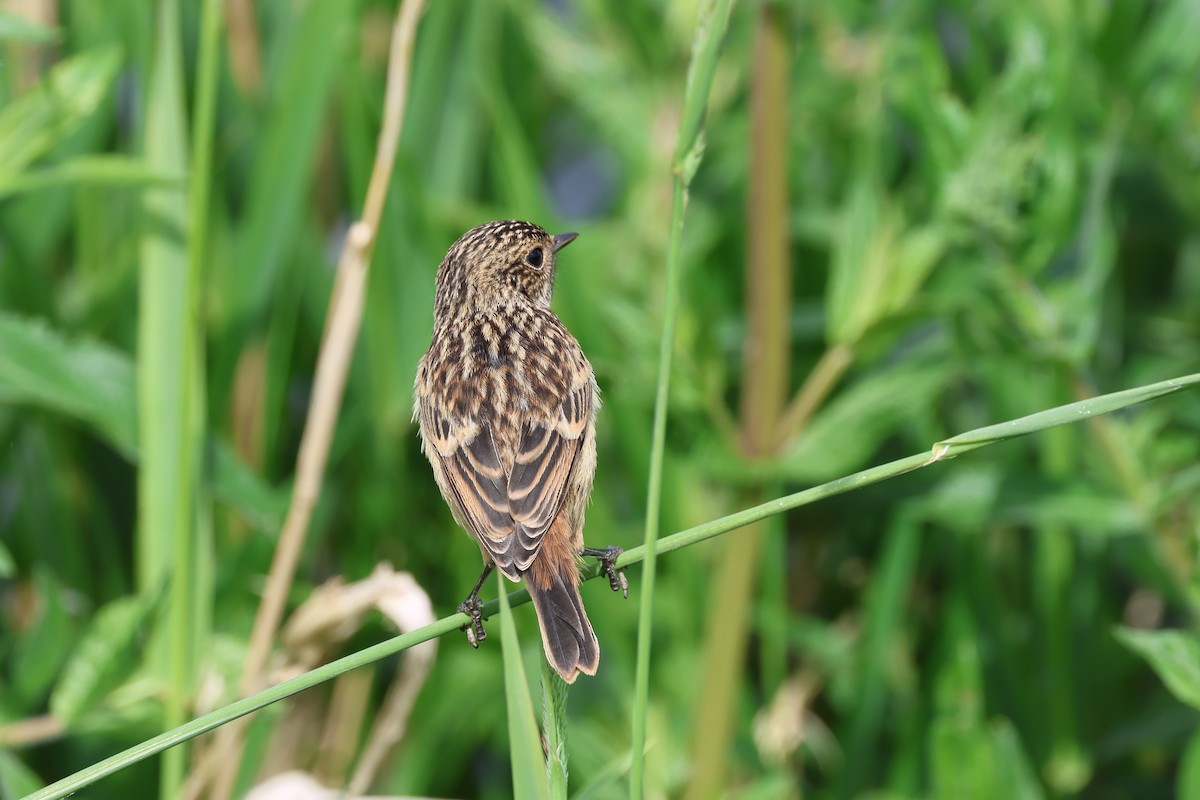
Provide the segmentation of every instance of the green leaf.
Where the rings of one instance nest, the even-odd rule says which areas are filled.
[[[0,312],[0,402],[31,404],[79,419],[91,426],[127,457],[134,458],[137,448],[135,430],[136,421],[132,362],[124,354],[99,342],[84,340],[68,343],[42,322]]]
[[[504,671],[505,690],[514,796],[521,798],[539,798],[550,800],[550,795],[540,737],[512,614],[505,589],[503,576],[498,574],[500,607],[499,617]]]
[[[92,156],[82,156],[48,168],[0,176],[0,200],[13,195],[45,189],[71,185],[108,188],[140,188],[156,186],[182,186],[183,176],[166,174],[153,169],[140,159],[121,155],[96,155]]]
[[[827,335],[830,342],[854,346],[873,328],[895,314],[904,311],[941,259],[949,243],[945,230],[932,226],[908,230],[900,211],[884,202],[882,189],[864,179],[852,194],[843,216],[835,247],[827,295]]]
[[[931,796],[937,800],[956,800],[969,797],[978,800],[1041,800],[1044,795],[1013,728],[1007,719],[999,719],[988,725],[963,725],[961,720],[942,717],[934,721],[931,732],[932,752],[931,759],[933,792]]]
[[[86,52],[63,62],[50,71],[36,89],[13,100],[0,112],[0,183],[17,173],[72,134],[93,114],[110,88],[120,64],[120,53],[113,48],[104,48]]]
[[[70,649],[81,624],[69,607],[71,590],[54,573],[39,563],[32,567],[30,586],[32,596],[37,598],[36,614],[28,630],[12,636],[6,631],[4,644],[9,668],[5,678],[7,685],[3,686],[3,700],[15,707],[28,707],[38,703],[47,693],[69,657]]]
[[[1041,800],[1044,794],[1015,729],[1008,719],[1000,718],[991,722],[986,728],[991,743],[992,755],[996,768],[997,781],[992,786],[993,795],[999,800]]]
[[[129,665],[136,662],[135,653],[138,634],[155,604],[142,596],[130,596],[113,601],[98,611],[76,646],[50,698],[50,708],[53,714],[69,726],[94,707],[99,700],[128,676]]]
[[[861,176],[855,181],[837,227],[825,305],[827,312],[827,338],[832,343],[854,345],[878,318],[880,303],[879,297],[891,262],[898,219],[884,207],[883,193],[873,175]]]
[[[1200,710],[1200,636],[1182,631],[1148,631],[1129,628],[1118,628],[1115,634],[1120,642],[1146,660],[1163,681],[1174,696],[1182,702]]]
[[[133,364],[127,355],[105,344],[87,339],[68,341],[40,321],[0,312],[0,403],[31,405],[83,421],[130,460],[136,461],[139,455],[135,432],[137,423]],[[214,497],[236,509],[248,523],[268,532],[279,528],[287,501],[286,494],[269,486],[223,443],[210,441],[207,449],[213,456],[211,487]]]

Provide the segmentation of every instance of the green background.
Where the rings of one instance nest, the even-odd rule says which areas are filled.
[[[41,27],[0,11],[0,797],[19,796],[234,698],[253,619],[288,500],[335,268],[347,227],[360,211],[376,146],[394,4],[364,0],[230,2],[219,44],[208,202],[188,216],[195,101],[201,8],[126,0],[33,2],[46,16]],[[690,189],[660,525],[663,535],[928,447],[960,431],[1200,369],[1200,13],[1196,2],[982,1],[736,3],[711,91],[703,161]],[[598,677],[577,681],[566,704],[572,796],[627,796],[632,717],[648,713],[647,793],[652,797],[1105,798],[1200,797],[1200,652],[1196,556],[1200,524],[1200,401],[1190,393],[1000,445],[665,556],[659,563],[648,706],[634,708],[640,568],[631,568],[629,602],[593,581],[582,592],[604,653]],[[449,519],[410,424],[414,364],[428,344],[435,266],[459,233],[488,219],[519,218],[582,234],[561,256],[555,306],[592,361],[603,393],[597,483],[585,534],[590,545],[641,543],[671,209],[672,162],[696,17],[692,2],[435,2],[420,22],[404,131],[370,275],[365,312],[329,461],[289,608],[333,575],[355,582],[385,561],[414,575],[440,615],[450,614],[479,574],[479,550]],[[400,744],[373,787],[373,794],[502,798],[513,793],[499,634],[474,652],[458,634],[443,639]],[[251,730],[238,793],[284,762],[340,785],[404,654],[259,713]],[[780,199],[790,297],[759,298],[744,288],[775,217],[747,210],[757,191]],[[175,777],[151,759],[88,788],[86,797],[175,796]],[[744,371],[747,331],[771,309],[785,309],[769,376]],[[813,401],[790,425],[772,419],[766,456],[746,447],[769,392]],[[373,611],[320,653],[327,660],[394,635],[393,625]],[[541,672],[531,608],[514,610],[531,677]],[[783,136],[782,163],[750,169],[765,130]],[[768,63],[755,31],[765,25],[785,44],[781,69]],[[754,106],[751,85],[770,73],[786,101]],[[167,580],[174,562],[186,564],[186,585]]]

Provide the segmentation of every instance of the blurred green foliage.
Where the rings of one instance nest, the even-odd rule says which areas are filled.
[[[662,514],[663,534],[737,510],[749,485],[785,492],[923,449],[951,434],[1097,394],[1200,370],[1200,6],[1187,0],[1146,3],[796,0],[779,4],[790,38],[787,183],[792,281],[790,389],[838,353],[816,413],[769,459],[746,463],[736,437],[743,340],[750,108],[755,2],[735,6],[710,105],[704,161],[691,187]],[[203,365],[196,547],[203,548],[191,695],[182,699],[156,661],[171,622],[155,610],[164,590],[141,560],[179,545],[177,530],[137,529],[149,439],[170,434],[135,399],[157,395],[144,355],[178,318],[146,330],[146,271],[175,269],[186,222],[143,196],[182,195],[195,177],[154,147],[156,16],[139,0],[44,0],[45,26],[0,9],[0,796],[19,796],[164,729],[172,702],[205,709],[231,699],[289,489],[337,254],[364,195],[376,142],[393,2],[261,0],[225,22],[200,286]],[[1107,418],[1045,432],[793,513],[769,533],[728,750],[727,794],[737,797],[1010,798],[1200,797],[1197,541],[1200,536],[1200,402],[1186,393]],[[330,576],[362,579],[382,560],[412,573],[444,614],[455,608],[479,573],[478,549],[452,525],[410,425],[412,375],[429,338],[434,268],[458,233],[489,218],[525,218],[583,234],[562,260],[555,306],[593,360],[604,395],[597,490],[588,515],[588,542],[629,546],[641,541],[675,140],[695,14],[691,2],[432,2],[418,34],[407,122],[371,275],[364,325],[292,604]],[[444,640],[401,744],[373,793],[505,798],[511,791],[501,642],[474,651],[455,636]],[[649,714],[648,793],[679,796],[689,784],[710,578],[726,544],[719,541],[677,552],[659,562]],[[574,685],[566,708],[571,789],[595,798],[626,795],[637,609],[593,582],[583,592],[604,652],[600,675]],[[256,718],[240,786],[249,787],[278,735],[317,742],[323,716],[297,727],[273,707]],[[91,787],[89,798],[150,796],[158,785],[158,763],[145,762]],[[187,1],[179,23],[185,86],[168,88],[190,118],[199,6]],[[372,616],[334,656],[393,633]],[[533,674],[537,635],[527,608],[514,612]],[[397,664],[384,661],[372,675],[368,698],[381,698]]]

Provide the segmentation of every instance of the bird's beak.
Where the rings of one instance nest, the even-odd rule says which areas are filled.
[[[553,236],[553,251],[557,252],[579,236],[578,232],[565,232]]]

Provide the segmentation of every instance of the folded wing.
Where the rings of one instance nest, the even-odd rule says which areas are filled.
[[[422,408],[422,425],[441,462],[441,470],[457,517],[479,540],[502,572],[515,581],[527,570],[540,549],[545,534],[561,509],[591,420],[592,388],[586,384],[573,388],[549,414],[524,422],[513,453],[503,453],[497,441],[505,441],[487,424],[444,417],[432,409]]]

